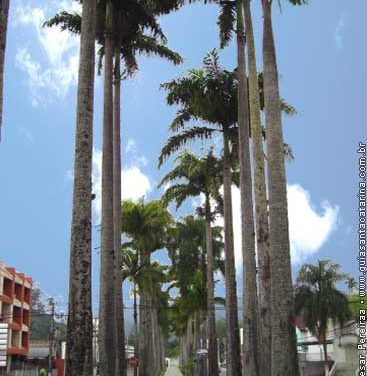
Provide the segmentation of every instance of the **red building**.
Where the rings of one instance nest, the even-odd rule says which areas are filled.
[[[0,323],[8,323],[8,330],[7,367],[9,369],[12,361],[20,360],[28,354],[29,347],[31,314],[32,284],[32,279],[26,276],[22,273],[17,272],[14,268],[5,266],[0,260]]]

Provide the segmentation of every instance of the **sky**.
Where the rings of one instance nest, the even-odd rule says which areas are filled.
[[[366,141],[366,127],[363,123],[365,100],[367,53],[365,46],[366,25],[362,15],[367,13],[367,3],[363,0],[348,1],[334,0],[311,1],[306,7],[292,7],[283,0],[281,9],[274,3],[274,23],[282,97],[297,108],[298,115],[284,119],[285,140],[294,148],[295,160],[287,164],[290,233],[294,276],[302,263],[328,258],[341,264],[345,272],[357,275],[357,146],[359,141]],[[61,9],[78,10],[77,1],[31,0],[24,2],[13,0],[11,6],[6,57],[3,131],[0,149],[0,259],[33,278],[47,294],[57,297],[60,310],[66,309],[68,285],[68,269],[75,125],[76,94],[79,39],[55,29],[42,29],[43,22]],[[123,159],[122,198],[158,198],[162,192],[155,188],[163,175],[172,165],[172,159],[161,170],[157,170],[157,157],[168,135],[168,127],[177,109],[166,105],[164,91],[159,89],[160,84],[183,75],[190,68],[199,67],[206,53],[218,47],[217,10],[215,6],[196,4],[160,19],[171,46],[184,57],[184,64],[176,66],[157,58],[139,57],[140,71],[122,84],[122,153]],[[102,80],[99,76],[96,81],[94,137],[93,189],[97,196],[93,207],[94,226],[100,223],[100,192],[102,116]],[[99,232],[95,226],[93,247],[93,308],[97,312],[98,292]],[[236,258],[237,265],[241,264],[239,194],[234,188],[234,211]],[[255,0],[253,12],[259,69],[261,65],[261,16],[259,2]],[[236,66],[235,48],[233,44],[220,52],[221,64],[229,70]],[[179,216],[191,210],[194,203],[188,203]],[[129,306],[129,295],[126,287],[125,302]]]

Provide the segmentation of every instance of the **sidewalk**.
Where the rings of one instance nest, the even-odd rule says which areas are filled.
[[[177,360],[172,360],[171,364],[168,368],[165,374],[165,376],[182,376],[181,372],[180,372],[178,367]]]

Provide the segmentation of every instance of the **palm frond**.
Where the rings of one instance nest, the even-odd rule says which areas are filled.
[[[196,126],[186,130],[183,130],[180,134],[171,136],[168,140],[167,144],[162,148],[161,153],[159,157],[159,162],[158,167],[162,166],[166,159],[185,145],[189,142],[195,140],[200,139],[202,140],[211,138],[213,134],[217,130],[213,128],[203,127],[198,127]]]
[[[187,198],[192,197],[196,197],[200,195],[201,191],[196,187],[192,184],[175,184],[167,189],[162,196],[162,200],[166,203],[169,203],[173,201],[176,203],[176,209],[178,209]]]
[[[134,50],[140,53],[143,53],[149,56],[151,55],[155,55],[170,61],[176,65],[180,65],[183,61],[182,57],[176,52],[173,51],[169,48],[163,43],[159,42],[156,37],[142,34],[140,34],[135,38],[133,45],[133,50]]]
[[[66,11],[61,11],[61,12],[52,17],[51,19],[45,22],[44,21],[43,27],[52,27],[59,26],[62,31],[66,30],[74,34],[80,34],[81,30],[81,16],[79,13],[75,12],[70,13]]]
[[[304,5],[308,4],[309,0],[288,0],[291,4],[296,6],[299,5]]]
[[[177,111],[177,115],[173,121],[170,126],[170,130],[173,132],[177,132],[182,129],[184,128],[186,123],[190,122],[190,120],[197,120],[197,119],[187,107],[180,109]]]
[[[234,25],[236,18],[236,13],[235,2],[229,1],[222,1],[220,8],[220,14],[217,22],[219,27],[220,35],[220,47],[223,48],[229,44],[232,39],[234,30]]]
[[[208,77],[214,80],[219,78],[220,75],[223,71],[219,64],[219,56],[218,51],[215,49],[213,50],[207,54],[203,60],[203,64],[204,70]]]

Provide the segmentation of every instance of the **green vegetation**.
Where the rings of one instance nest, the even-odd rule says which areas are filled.
[[[166,93],[166,102],[175,112],[158,159],[159,169],[174,155],[176,159],[157,186],[165,191],[157,199],[121,200],[121,134],[121,86],[124,79],[132,79],[139,68],[137,59],[140,54],[157,56],[177,65],[183,62],[181,55],[169,47],[161,22],[162,17],[180,9],[195,0],[83,0],[81,12],[61,11],[45,23],[44,27],[56,27],[80,37],[80,48],[76,119],[74,169],[70,253],[70,270],[67,331],[63,323],[55,321],[57,340],[67,340],[66,375],[89,376],[93,374],[92,275],[92,173],[95,70],[103,72],[102,175],[100,251],[99,332],[100,376],[125,376],[123,284],[130,283],[132,288],[135,356],[139,358],[139,376],[155,376],[164,374],[166,356],[180,359],[183,376],[193,375],[195,352],[208,342],[209,376],[219,376],[217,339],[226,340],[227,356],[228,376],[299,376],[294,321],[295,314],[302,315],[309,329],[324,347],[324,355],[327,362],[326,336],[330,320],[342,325],[367,307],[367,301],[362,305],[356,292],[346,295],[338,289],[338,283],[352,280],[340,271],[340,266],[328,260],[302,265],[294,292],[292,283],[285,161],[287,157],[294,158],[290,146],[283,141],[282,113],[294,115],[296,110],[283,100],[280,92],[275,35],[272,17],[273,1],[261,0],[262,42],[262,73],[258,73],[256,57],[259,51],[253,28],[250,0],[204,0],[203,4],[215,4],[219,13],[217,23],[219,29],[218,48],[223,49],[234,40],[236,55],[229,69],[220,65],[220,54],[216,48],[206,54],[201,67],[188,69],[183,75],[160,85]],[[238,302],[238,273],[235,262],[232,185],[240,189],[243,286],[243,300]],[[39,289],[33,291],[31,339],[48,339],[52,320]],[[0,1],[0,128],[1,132],[4,60],[9,6],[9,0]],[[156,251],[164,251],[169,260],[168,266],[152,259]],[[241,357],[238,325],[243,322],[245,356]],[[217,279],[223,280],[225,298],[217,296]],[[220,304],[225,314],[225,320],[218,320],[216,312]],[[294,6],[306,4],[307,0],[288,0]],[[191,145],[197,152],[186,150]],[[170,209],[173,202],[177,211]]]
[[[303,316],[308,329],[312,332],[323,346],[325,364],[328,360],[327,355],[326,335],[330,321],[340,324],[342,327],[351,317],[351,313],[347,295],[337,289],[336,284],[339,282],[348,281],[349,276],[340,272],[341,266],[329,260],[319,260],[316,265],[308,264],[304,264],[298,273],[296,289],[295,308],[296,313]]]

